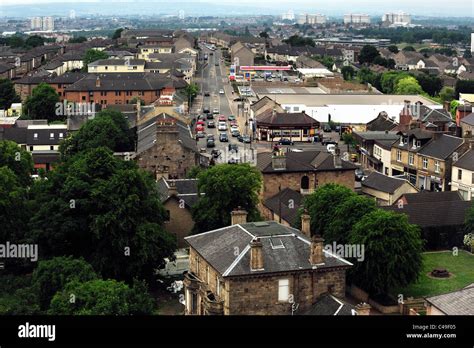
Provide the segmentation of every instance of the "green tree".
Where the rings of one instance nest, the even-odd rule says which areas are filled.
[[[188,113],[189,111],[192,103],[194,99],[197,95],[199,91],[199,86],[195,83],[190,83],[185,87],[184,92],[187,98],[188,102]]]
[[[37,35],[33,35],[28,37],[25,42],[25,46],[30,47],[34,47],[43,46],[45,41],[43,37]]]
[[[455,97],[455,92],[453,88],[445,86],[446,87],[443,87],[439,93],[439,97],[441,98],[442,102],[451,102]]]
[[[364,64],[372,64],[376,58],[376,57],[380,56],[380,54],[376,47],[371,45],[367,45],[363,46],[359,54],[359,63]]]
[[[325,232],[324,237],[326,242],[332,242],[334,241],[339,244],[347,244],[352,230],[356,223],[360,221],[365,215],[373,211],[377,208],[375,201],[369,197],[357,195],[351,195],[351,196],[336,206],[335,206],[333,218],[330,222]]]
[[[194,232],[203,232],[230,225],[231,210],[240,207],[248,212],[248,221],[257,221],[260,217],[257,207],[258,203],[258,194],[262,184],[262,178],[259,170],[247,164],[220,164],[201,172],[198,176],[199,184],[198,183],[199,191],[204,193],[193,208],[193,219],[195,222]]]
[[[64,120],[65,116],[57,113],[56,107],[60,100],[59,96],[53,87],[46,83],[41,83],[32,90],[32,95],[27,98],[24,104],[23,111],[23,118],[32,119],[45,119],[50,122]]]
[[[443,85],[442,80],[438,77],[423,73],[420,73],[414,76],[423,90],[423,91],[427,93],[431,96],[433,97],[437,95],[438,95],[441,90]]]
[[[103,146],[115,152],[120,152],[133,151],[134,147],[135,137],[133,131],[129,129],[128,121],[124,115],[118,111],[107,109],[99,112],[94,119],[87,121],[75,134],[71,135],[64,141],[60,145],[60,151],[64,159],[79,152]]]
[[[324,237],[330,224],[334,219],[337,206],[356,194],[353,191],[346,187],[335,184],[325,184],[315,190],[315,192],[305,197],[303,204],[303,209],[306,209],[311,219],[311,231],[313,235],[318,234]],[[297,219],[297,225],[299,228],[300,219]]]
[[[119,39],[121,36],[122,31],[125,29],[121,28],[118,28],[120,29],[116,29],[112,37],[112,39]]]
[[[186,177],[190,179],[194,179],[198,177],[198,176],[203,170],[203,168],[201,166],[197,165],[198,166],[194,166],[187,172]]]
[[[21,186],[25,187],[31,184],[31,175],[33,172],[34,166],[32,158],[30,153],[23,149],[16,143],[12,141],[5,140],[0,142],[0,168],[5,166],[13,171],[18,181]]]
[[[269,36],[267,32],[265,31],[262,32],[258,35],[262,38],[269,38]]]
[[[351,66],[345,66],[341,68],[341,72],[343,76],[344,80],[351,80],[354,78],[355,72],[354,68]]]
[[[2,109],[6,110],[10,108],[12,103],[17,103],[21,101],[20,97],[19,97],[14,88],[14,86],[10,79],[0,79],[0,109]]]
[[[412,95],[419,94],[423,94],[423,90],[417,80],[413,77],[407,77],[400,79],[396,85],[394,91],[397,94],[407,94]]]
[[[456,100],[452,100],[450,103],[450,112],[454,120],[456,117],[456,115],[457,109],[460,104],[460,102]]]
[[[390,52],[395,53],[395,54],[399,52],[399,50],[397,46],[395,45],[391,45],[387,47],[387,48]]]
[[[309,38],[305,38],[297,35],[292,35],[294,36],[291,36],[287,39],[283,40],[283,42],[295,47],[310,46],[314,47],[315,45],[315,43],[313,39]]]
[[[82,43],[87,41],[87,38],[83,36],[80,36],[72,38],[67,42],[72,43]]]
[[[402,50],[406,52],[414,52],[417,50],[412,46],[405,46]]]
[[[421,254],[423,244],[419,228],[415,225],[409,224],[407,216],[388,211],[377,209],[364,216],[353,228],[348,243],[364,246],[364,260],[360,262],[355,262],[354,266],[350,271],[350,279],[372,295],[386,294],[392,289],[406,286],[417,279],[422,267],[422,258]]]
[[[24,46],[25,44],[25,42],[22,36],[18,35],[12,35],[8,40],[8,46],[10,46],[12,48],[19,48]]]
[[[97,279],[97,275],[94,271],[91,265],[86,262],[82,259],[74,259],[70,257],[56,257],[49,260],[40,261],[37,267],[33,273],[32,281],[32,285],[35,289],[41,310],[46,310],[49,308],[51,300],[58,291],[62,291],[67,284],[72,281],[75,280],[82,282]]]
[[[137,277],[148,279],[153,276],[154,270],[163,267],[165,263],[164,258],[173,258],[176,242],[174,237],[162,228],[165,212],[156,189],[156,183],[149,174],[139,169],[134,161],[124,161],[118,158],[107,148],[99,147],[78,153],[56,167],[55,170],[47,173],[47,180],[41,180],[34,186],[33,205],[35,213],[30,221],[30,238],[39,244],[39,249],[42,257],[67,256],[82,257],[92,265],[94,269],[104,277],[128,280]]]
[[[88,50],[87,50],[83,58],[83,71],[87,71],[88,67],[88,64],[101,59],[106,59],[108,58],[108,54],[106,52],[94,49],[90,49]]]
[[[147,315],[152,314],[154,305],[153,300],[143,287],[132,289],[125,283],[110,279],[108,280],[92,280],[85,282],[73,281],[67,284],[64,290],[56,294],[51,301],[51,308],[49,313],[55,315]],[[71,294],[75,295],[75,301],[71,303]]]

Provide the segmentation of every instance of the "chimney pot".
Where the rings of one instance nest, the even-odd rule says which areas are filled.
[[[262,270],[264,269],[263,260],[263,245],[260,239],[256,238],[251,241],[250,246],[251,247],[250,264],[251,271],[255,271]]]
[[[315,235],[311,238],[310,253],[310,258],[309,260],[312,265],[320,265],[324,264],[325,260],[324,253],[323,254],[324,243],[324,239],[319,235]]]
[[[237,207],[239,208],[233,210],[231,213],[231,225],[241,224],[245,224],[247,221],[247,217],[248,213],[240,207]]]
[[[305,235],[310,239],[311,239],[310,217],[310,216],[305,208],[305,210],[301,216],[301,232]]]

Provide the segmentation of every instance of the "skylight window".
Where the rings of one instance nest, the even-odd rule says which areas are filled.
[[[286,247],[283,244],[282,240],[279,238],[272,238],[271,237],[270,242],[272,249],[283,249]]]

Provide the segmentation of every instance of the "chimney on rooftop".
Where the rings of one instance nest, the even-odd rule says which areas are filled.
[[[309,239],[311,239],[310,220],[310,216],[307,211],[306,208],[301,216],[301,232],[306,235]]]
[[[340,149],[336,144],[334,155],[333,154],[334,162],[334,167],[337,168],[342,168],[342,162],[340,154]]]
[[[101,81],[99,76],[97,76],[95,84],[96,87],[101,87]]]
[[[272,154],[272,166],[273,170],[286,170],[286,156],[284,152],[279,149],[277,151],[275,148]]]
[[[238,208],[233,210],[231,213],[231,225],[241,224],[245,224],[247,221],[247,217],[248,213],[239,206]]]
[[[310,256],[309,260],[312,265],[320,265],[324,264],[325,260],[323,249],[324,239],[319,235],[314,235],[311,239],[310,252]]]
[[[263,260],[263,245],[259,238],[258,237],[254,239],[253,239],[250,244],[250,265],[251,271],[255,271],[262,270],[264,269]]]

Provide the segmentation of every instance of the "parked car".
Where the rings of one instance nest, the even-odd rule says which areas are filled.
[[[323,138],[321,142],[323,146],[331,144],[336,145],[339,143],[337,141],[330,138]]]
[[[237,137],[237,138],[239,142],[243,142],[243,137],[244,136],[240,135],[238,136]]]
[[[294,145],[294,142],[287,138],[283,138],[278,141],[278,144],[283,145]]]
[[[213,114],[219,114],[219,109],[218,108],[214,108],[213,110]]]
[[[225,116],[224,115],[220,115],[218,118],[218,121],[221,122],[225,122],[226,120]]]
[[[242,138],[242,142],[245,143],[251,143],[251,139],[250,136],[246,135],[245,134]]]
[[[230,159],[229,157],[228,164],[238,164],[240,162],[240,158],[239,157],[234,155],[233,157],[232,155]]]
[[[218,126],[218,130],[221,131],[227,131],[227,124],[224,122],[219,122]]]
[[[237,130],[239,130],[239,127],[235,124],[231,124],[230,129],[231,132]]]
[[[208,141],[210,139],[214,140],[214,135],[212,134],[208,134],[207,137]]]
[[[197,125],[195,129],[196,132],[203,132],[204,130],[204,126],[202,125]]]
[[[228,137],[227,133],[220,133],[219,138],[220,142],[228,142],[229,140],[228,141]]]
[[[207,126],[209,128],[215,128],[215,122],[213,121],[208,121]]]
[[[199,139],[199,138],[203,138],[205,137],[205,133],[202,131],[198,131],[196,134],[196,138]]]
[[[332,154],[335,154],[336,145],[332,144],[328,144],[327,147],[326,146],[328,152]]]
[[[214,119],[214,118],[213,114],[209,113],[208,113],[206,117],[208,119]]]
[[[205,114],[210,113],[210,109],[205,107],[204,109],[203,107],[203,113],[207,113]]]
[[[329,125],[325,125],[323,128],[323,131],[326,132],[331,132],[331,127]]]
[[[206,143],[207,148],[211,148],[215,147],[215,142],[213,138],[207,140],[207,145]]]
[[[231,133],[232,137],[236,137],[240,136],[240,131],[238,130],[231,130]]]
[[[218,150],[217,149],[213,149],[211,152],[212,157],[215,158],[219,158],[221,154],[222,153]]]
[[[358,181],[363,181],[367,176],[361,168],[357,168],[355,171],[355,180]]]
[[[236,120],[236,117],[233,115],[229,115],[227,119],[229,120],[227,121],[232,121]]]
[[[339,126],[335,126],[335,131],[339,133],[340,133],[341,129],[342,128],[338,125]]]
[[[236,144],[229,144],[228,146],[228,150],[231,151],[238,152],[238,145]]]
[[[210,96],[210,92],[209,91],[205,91],[204,95],[205,97],[209,97]]]
[[[220,95],[224,95],[225,93],[224,89],[220,89],[219,92]]]

